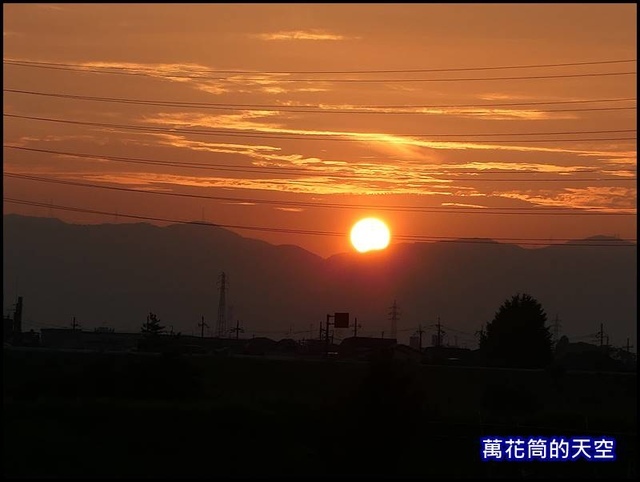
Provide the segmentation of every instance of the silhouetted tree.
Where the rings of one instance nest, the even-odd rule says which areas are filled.
[[[480,338],[480,349],[487,361],[493,365],[509,367],[532,368],[544,367],[553,360],[552,337],[546,324],[547,316],[540,303],[528,294],[516,294],[502,304],[491,322],[487,324],[486,331]]]
[[[160,325],[160,321],[154,313],[150,312],[147,317],[147,321],[142,327],[142,333],[149,335],[158,335],[164,332],[165,327]]]

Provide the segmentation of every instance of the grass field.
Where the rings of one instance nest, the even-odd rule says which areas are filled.
[[[565,373],[540,370],[508,370],[382,362],[362,363],[336,361],[276,360],[259,357],[187,357],[4,349],[3,357],[4,431],[4,476],[171,476],[270,475],[404,475],[444,478],[581,476],[598,477],[633,477],[636,473],[637,431],[637,389],[635,373]],[[548,436],[608,435],[616,436],[618,461],[603,463],[481,463],[479,438],[486,435]]]

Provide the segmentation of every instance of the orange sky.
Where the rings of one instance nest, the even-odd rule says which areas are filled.
[[[166,5],[162,4],[4,4],[4,197],[47,204],[41,207],[4,202],[4,213],[50,216],[82,223],[129,222],[128,215],[283,230],[279,232],[237,230],[240,234],[280,244],[296,244],[324,256],[350,249],[347,232],[357,219],[376,214],[389,224],[397,242],[410,238],[471,237],[554,240],[604,234],[636,239],[636,4],[402,4],[219,4]],[[41,179],[141,190],[137,192],[46,182]],[[108,212],[103,215],[56,210],[48,205]],[[196,198],[155,193],[190,194]]]

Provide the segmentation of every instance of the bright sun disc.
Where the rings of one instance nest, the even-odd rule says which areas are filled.
[[[390,233],[388,228],[385,223],[378,219],[374,218],[366,218],[357,222],[353,227],[350,234],[351,241],[355,249],[359,252],[365,252],[373,250],[381,250],[388,246],[390,239]]]

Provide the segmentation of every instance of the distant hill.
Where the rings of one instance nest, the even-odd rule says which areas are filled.
[[[198,332],[196,325],[203,314],[210,327],[214,327],[218,304],[217,278],[225,270],[230,281],[226,301],[249,334],[262,332],[273,338],[285,337],[291,326],[293,332],[311,331],[317,337],[319,322],[325,321],[327,312],[348,311],[362,324],[361,335],[389,336],[388,311],[395,298],[400,306],[399,339],[405,342],[420,322],[425,326],[433,324],[439,316],[446,329],[449,343],[475,345],[474,333],[492,317],[503,301],[517,292],[526,292],[539,299],[551,320],[558,314],[562,323],[561,332],[570,336],[594,334],[603,322],[613,344],[623,345],[627,337],[636,338],[637,298],[637,246],[618,239],[598,236],[562,246],[532,249],[494,242],[449,242],[397,244],[384,251],[363,254],[345,253],[324,259],[294,245],[277,246],[242,236],[221,228],[189,224],[161,227],[145,224],[72,225],[54,219],[7,215],[3,216],[3,290],[5,314],[17,295],[23,296],[25,327],[69,324],[73,315],[86,328],[108,325],[119,330],[138,331],[149,311],[157,313],[162,323],[184,333]],[[337,336],[349,336],[351,330],[337,330]],[[621,247],[589,246],[607,243]]]

